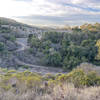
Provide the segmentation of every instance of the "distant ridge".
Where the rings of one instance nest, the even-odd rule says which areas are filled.
[[[16,24],[17,22],[15,20],[7,18],[1,17],[0,18],[0,23],[3,24],[9,25],[10,24]]]
[[[37,28],[39,27],[29,25],[19,22],[16,21],[16,20],[8,18],[2,17],[0,17],[0,24],[5,25],[20,26],[24,26],[32,28]]]

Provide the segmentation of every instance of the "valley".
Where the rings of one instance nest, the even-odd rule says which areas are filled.
[[[93,24],[86,24],[79,27],[75,27],[67,29],[61,29],[43,28],[35,27],[16,22],[17,21],[9,20],[7,19],[5,22],[5,18],[1,19],[0,28],[0,100],[79,100],[80,98],[83,100],[93,100],[90,98],[94,98],[94,100],[99,100],[100,84],[100,25],[99,23]],[[87,93],[88,97],[85,96]],[[59,96],[55,95],[58,94]]]
[[[33,26],[33,28],[29,26],[27,27],[28,26],[23,26],[23,25],[19,27],[20,26],[16,26],[16,22],[15,21],[15,26],[13,25],[1,25],[1,28],[4,28],[4,30],[8,29],[11,31],[7,33],[3,32],[5,33],[0,33],[1,37],[0,38],[1,42],[3,42],[6,44],[8,41],[8,40],[4,37],[8,35],[10,37],[11,35],[15,37],[15,40],[14,41],[10,41],[9,39],[9,41],[11,44],[11,45],[9,44],[8,48],[10,49],[7,49],[8,51],[6,56],[5,53],[2,55],[0,64],[2,68],[6,68],[7,65],[7,69],[15,69],[19,71],[19,72],[22,71],[28,70],[32,72],[36,72],[41,74],[43,75],[49,73],[55,74],[60,73],[64,72],[63,71],[61,68],[57,68],[44,66],[40,64],[39,63],[40,61],[39,57],[34,56],[30,54],[29,55],[28,48],[29,50],[28,41],[28,35],[30,34],[34,34],[38,36],[39,37],[41,33],[42,35],[43,30],[42,29],[34,28]],[[5,41],[2,41],[2,35],[4,40]],[[4,58],[2,57],[5,56]]]
[[[20,65],[27,66],[30,68],[28,70],[32,72],[34,72],[39,73],[45,75],[43,74],[51,73],[52,74],[63,73],[63,70],[59,68],[48,67],[44,66],[35,65],[36,63],[35,64],[36,60],[36,59],[34,56],[33,59],[30,61],[34,63],[33,64],[27,63],[27,61],[26,62],[22,61],[16,57],[15,61],[16,59],[16,62]],[[20,45],[18,49],[15,51],[17,54],[17,56],[19,52],[19,54],[24,52],[24,51],[28,49],[27,42],[27,38],[17,38],[16,40],[16,44],[17,43]],[[27,60],[30,59],[30,57],[28,57]],[[23,56],[23,54],[21,58],[25,57]],[[24,70],[26,69],[21,69]],[[22,60],[23,60],[23,59],[22,58]],[[19,69],[19,71],[20,71],[20,70]]]
[[[100,100],[100,0],[0,0],[0,100]]]

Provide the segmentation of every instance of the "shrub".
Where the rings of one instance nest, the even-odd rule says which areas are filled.
[[[100,76],[98,76],[96,72],[92,71],[93,72],[89,72],[87,75],[88,79],[87,78],[88,84],[86,85],[90,86],[93,86],[100,85]]]
[[[69,57],[65,57],[64,61],[63,62],[63,66],[64,70],[71,70],[72,69],[79,64],[80,64],[80,60],[77,58],[73,56],[71,57],[67,58]]]
[[[5,35],[4,37],[8,40],[12,41],[13,43],[16,39],[17,38],[13,35]]]
[[[4,51],[5,47],[3,42],[0,42],[0,52]]]
[[[56,52],[52,52],[54,53],[48,55],[48,54],[45,56],[46,64],[53,66],[60,66],[61,64],[62,57],[61,57],[60,53],[55,51]]]
[[[27,69],[30,67],[26,65],[25,65],[21,67]]]
[[[76,88],[77,87],[89,86],[93,86],[100,85],[100,76],[97,75],[96,72],[92,72],[92,71],[86,74],[82,69],[74,69],[73,71],[67,74],[63,74],[56,79],[59,80],[61,82],[69,82],[74,84]]]

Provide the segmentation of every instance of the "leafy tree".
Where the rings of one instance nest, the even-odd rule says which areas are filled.
[[[4,43],[0,42],[0,51],[1,53],[4,49],[5,48]]]
[[[93,46],[95,45],[95,41],[94,41],[90,39],[86,40],[83,40],[81,44],[81,46],[87,47],[92,46]]]
[[[35,36],[33,36],[30,41],[30,46],[32,47],[39,48],[41,45],[41,43],[39,39]]]
[[[43,49],[48,48],[48,50],[51,46],[52,42],[50,40],[46,40],[48,41],[44,41],[42,44],[42,47]]]
[[[98,64],[95,62],[99,62],[94,58],[98,58],[100,60],[100,56],[99,52],[100,50],[99,42],[96,43],[96,41],[100,39],[100,31],[96,32],[93,30],[100,30],[99,25],[100,27],[100,24],[96,23],[97,24],[86,24],[82,26],[78,27],[76,27],[70,31],[73,31],[69,33],[67,32],[48,32],[44,33],[42,38],[40,40],[35,36],[30,36],[30,44],[31,48],[35,48],[40,49],[41,47],[41,52],[44,54],[45,58],[46,64],[53,66],[60,66],[65,68],[66,69],[71,69],[75,67],[79,64],[83,62],[86,62]],[[97,53],[98,50],[98,55]],[[37,53],[37,50],[36,51]]]
[[[72,69],[79,64],[80,64],[81,61],[77,58],[73,56],[68,57],[70,58],[66,57],[65,58],[63,62],[63,66],[64,70],[71,70]]]
[[[46,55],[45,58],[47,64],[52,66],[56,66],[56,67],[61,65],[61,61],[62,59],[60,53],[55,51],[54,53]]]
[[[100,60],[100,40],[98,40],[96,44],[96,45],[98,49],[98,53],[96,57],[97,60]]]
[[[43,37],[44,40],[49,40],[54,43],[59,43],[62,38],[61,38],[63,34],[62,34],[58,32],[46,32]]]

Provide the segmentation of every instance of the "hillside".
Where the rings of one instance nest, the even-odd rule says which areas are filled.
[[[21,23],[9,18],[0,17],[0,24],[5,25],[20,26],[23,26],[32,27],[32,26],[22,23]],[[36,27],[35,26],[35,28],[36,28]]]
[[[1,18],[2,23],[0,25],[0,41],[1,45],[0,45],[2,49],[1,48],[0,57],[0,64],[2,68],[15,69],[20,70],[18,71],[23,70],[23,71],[27,69],[27,68],[33,72],[43,73],[42,74],[48,73],[50,72],[56,74],[54,73],[62,72],[62,69],[58,68],[52,68],[54,67],[48,68],[47,66],[47,68],[40,64],[38,63],[40,62],[38,58],[34,56],[29,53],[29,47],[27,42],[29,34],[34,35],[38,37],[41,36],[44,31],[43,30],[39,28],[26,25],[24,25],[13,20],[4,18]]]
[[[100,100],[99,91],[100,93],[100,25],[99,23],[93,24],[85,24],[81,26],[77,26],[72,28],[67,29],[51,29],[34,27],[17,22],[13,20],[4,18],[0,18],[0,99],[3,100],[81,100]]]
[[[4,18],[0,18],[2,23],[0,25],[0,36],[1,48],[2,46],[3,50],[1,50],[1,67],[8,67],[17,68],[20,66],[27,66],[27,68],[34,68],[33,70],[38,71],[38,68],[40,68],[40,73],[42,70],[42,68],[44,68],[43,73],[51,71],[47,71],[48,69],[55,72],[61,72],[65,71],[66,72],[71,70],[82,63],[87,62],[87,63],[91,63],[96,65],[100,65],[99,61],[100,57],[99,52],[99,46],[100,39],[99,41],[100,33],[100,27],[99,29],[100,24],[99,23],[93,24],[85,24],[81,26],[77,27],[69,28],[71,30],[63,30],[63,29],[55,31],[51,29],[51,30],[47,31],[47,29],[43,29],[26,25],[24,25],[13,20]],[[32,66],[37,66],[35,68]],[[47,68],[43,66],[48,66]]]

